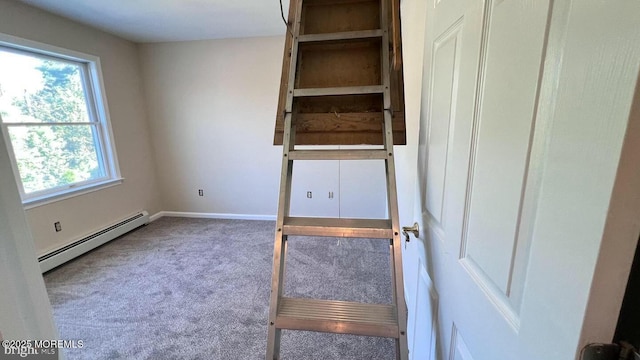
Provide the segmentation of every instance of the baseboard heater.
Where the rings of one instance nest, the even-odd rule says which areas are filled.
[[[46,272],[79,256],[122,235],[143,225],[149,223],[149,215],[147,211],[143,211],[119,222],[65,246],[44,255],[38,258],[39,263],[42,273]]]

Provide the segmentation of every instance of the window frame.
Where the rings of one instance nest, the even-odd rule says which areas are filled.
[[[95,179],[87,180],[43,190],[37,191],[27,194],[24,189],[8,129],[12,127],[45,126],[52,126],[51,123],[5,123],[0,120],[0,131],[5,140],[14,175],[23,204],[27,209],[62,200],[120,184],[124,180],[121,176],[113,136],[99,57],[0,33],[0,47],[3,51],[7,51],[74,64],[80,66],[85,98],[89,118],[89,122],[73,123],[54,123],[55,125],[70,126],[92,126],[92,132],[98,160],[105,172],[105,176]]]

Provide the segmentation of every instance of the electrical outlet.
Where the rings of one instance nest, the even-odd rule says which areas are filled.
[[[307,198],[311,199],[312,197],[312,193],[311,191],[307,191],[307,196],[306,194]]]
[[[54,223],[54,227],[56,232],[58,232],[62,231],[61,223],[58,221]]]
[[[204,194],[203,189],[199,189],[198,191],[198,195],[202,197],[203,195],[204,197]]]

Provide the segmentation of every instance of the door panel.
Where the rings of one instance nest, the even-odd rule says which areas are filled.
[[[419,181],[430,274],[440,298],[438,319],[442,358],[511,360],[518,343],[520,293],[514,295],[513,281],[523,282],[527,273],[520,270],[529,257],[518,252],[529,251],[518,238],[531,147],[537,97],[547,23],[549,1],[540,1],[523,6],[520,1],[504,1],[432,0],[427,11],[420,144]]]
[[[444,200],[444,192],[446,181],[446,169],[452,122],[454,111],[453,106],[456,100],[457,82],[457,76],[460,57],[460,38],[463,22],[461,18],[448,29],[434,42],[433,57],[430,71],[433,76],[432,86],[426,94],[430,97],[429,101],[431,104],[429,117],[431,121],[427,137],[427,162],[429,166],[425,174],[426,180],[425,202],[426,208],[433,220],[435,225],[443,226],[442,219]]]
[[[455,360],[572,359],[577,357],[580,332],[596,332],[583,326],[587,307],[609,314],[616,312],[604,299],[613,295],[591,286],[609,281],[596,272],[596,262],[602,248],[604,224],[614,219],[632,219],[626,212],[610,210],[613,179],[638,168],[617,170],[624,128],[634,130],[628,114],[640,62],[640,28],[636,25],[640,14],[640,3],[633,0],[606,2],[596,0],[550,1],[484,0],[428,0],[427,5],[420,128],[417,205],[427,269],[438,300],[435,348],[439,359]],[[418,334],[430,328],[415,320],[414,358],[428,358],[432,353],[418,347]],[[425,318],[423,300],[417,299],[413,308]],[[611,341],[602,335],[596,341]]]
[[[421,260],[418,265],[418,270],[419,275],[418,279],[414,314],[416,315],[412,320],[419,319],[420,322],[410,321],[409,325],[413,330],[409,345],[411,359],[420,360],[436,360],[436,340],[438,305],[438,296]]]
[[[475,264],[469,267],[470,271],[481,270],[474,275],[486,283],[485,287],[496,291],[495,297],[499,298],[511,296],[511,286],[518,236],[517,236],[531,144],[539,75],[543,52],[543,43],[547,19],[546,5],[540,3],[538,11],[524,13],[517,1],[506,1],[495,5],[489,3],[490,9],[484,12],[483,31],[487,34],[482,40],[474,118],[472,130],[473,134],[469,165],[470,169],[461,257]],[[524,280],[524,273],[518,281]]]
[[[473,360],[473,357],[467,347],[465,342],[461,335],[458,331],[457,327],[454,325],[453,327],[451,344],[452,348],[449,359],[452,360]]]

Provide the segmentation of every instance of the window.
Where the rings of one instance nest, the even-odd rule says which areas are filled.
[[[0,121],[13,165],[16,178],[24,204],[38,203],[72,195],[119,182],[119,172],[109,136],[110,132],[104,98],[101,93],[101,82],[98,58],[73,52],[41,45],[37,47],[20,45],[4,42],[0,39]]]

